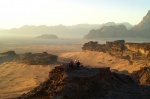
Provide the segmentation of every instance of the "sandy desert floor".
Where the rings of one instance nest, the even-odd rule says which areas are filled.
[[[120,59],[114,56],[112,56],[106,53],[101,52],[89,51],[85,52],[87,51],[83,52],[74,52],[64,53],[60,54],[59,59],[59,61],[66,62],[68,62],[69,59],[75,60],[79,60],[83,65],[83,66],[92,67],[110,67],[112,69],[116,69],[120,71],[124,71],[125,70],[129,72],[130,73],[131,73],[136,70],[139,70],[141,66],[142,67],[146,65],[140,61],[134,61],[132,65],[128,63],[130,62],[129,61],[124,59]]]
[[[4,99],[16,97],[20,95],[29,91],[47,79],[48,79],[48,75],[49,71],[53,69],[58,64],[54,65],[43,66],[41,65],[29,65],[13,62],[5,62],[7,63],[0,64],[0,99]],[[87,52],[71,52],[61,53],[58,60],[61,62],[69,62],[70,59],[75,60],[80,60],[80,61],[84,66],[93,67],[103,67],[108,66],[112,68],[110,69],[117,69],[120,71],[124,70],[128,70],[130,73],[135,70],[137,70],[144,65],[139,62],[135,62],[133,65],[129,65],[129,63],[128,61],[123,59],[119,59],[115,57],[109,55],[105,53],[99,52],[93,52],[89,51]]]
[[[65,45],[61,44],[54,45],[50,44],[43,44],[39,45],[37,44],[31,45],[33,44],[15,45],[10,44],[12,45],[7,44],[5,47],[5,45],[1,45],[0,48],[1,49],[0,53],[3,52],[10,50],[14,50],[17,53],[33,52],[34,53],[40,52],[44,52],[46,51],[51,54],[55,54],[59,56],[58,61],[63,62],[69,62],[71,58],[73,60],[78,60],[84,65],[82,66],[93,67],[103,67],[108,66],[112,68],[110,69],[116,69],[120,71],[126,70],[130,73],[136,70],[141,69],[139,68],[144,66],[146,65],[139,61],[133,62],[133,65],[130,65],[128,61],[123,59],[119,59],[106,53],[98,52],[94,52],[90,51],[86,52],[82,52],[81,48],[83,44],[70,44]],[[8,62],[0,64],[0,99],[4,99],[16,97],[31,90],[32,89],[37,86],[48,78],[49,71],[53,69],[54,67],[58,65],[59,64],[45,66],[39,65],[29,65],[13,62]]]
[[[21,64],[14,62],[5,62],[7,63],[0,64],[0,95],[0,99],[4,99],[16,97],[21,94],[25,93],[32,89],[48,78],[48,75],[49,71],[55,66],[45,66],[37,65],[35,66],[31,65]]]

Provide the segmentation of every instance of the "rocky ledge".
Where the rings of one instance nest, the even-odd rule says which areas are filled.
[[[115,41],[109,42],[107,40],[106,44],[98,44],[98,42],[95,42],[91,41],[87,43],[84,44],[82,48],[83,51],[96,51],[108,53],[111,55],[113,55],[117,57],[122,58],[129,60],[129,61],[131,64],[133,60],[143,60],[144,64],[149,66],[150,64],[150,43],[125,43],[125,41],[123,40],[119,40]]]
[[[134,82],[130,76],[111,72],[109,67],[99,68],[87,68],[83,67],[79,70],[73,69],[75,68],[70,68],[64,65],[56,67],[49,74],[49,79],[35,88],[31,91],[27,93],[22,95],[15,99],[149,99],[150,97],[150,88],[149,86],[145,86],[139,85]]]

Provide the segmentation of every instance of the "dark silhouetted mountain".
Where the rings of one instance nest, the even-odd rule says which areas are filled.
[[[125,22],[125,23],[120,24],[116,25],[114,22],[110,22],[104,25],[107,25],[102,27],[101,28],[96,30],[94,29],[91,30],[91,32],[90,30],[88,34],[83,37],[87,39],[102,38],[116,38],[121,37],[125,38],[123,37],[128,37],[132,38],[132,37],[136,38],[134,37],[143,38],[149,38],[150,36],[150,12],[149,10],[147,14],[139,24],[131,28],[132,25],[129,24]],[[127,28],[128,25],[128,30]],[[126,27],[125,25],[126,23]]]
[[[99,38],[103,38],[116,37],[120,37],[125,36],[123,37],[127,36],[127,32],[128,32],[127,28],[123,25],[114,25],[110,26],[104,26],[101,28],[97,30],[93,30],[95,29],[91,30],[87,35],[86,34],[84,38],[88,39]]]

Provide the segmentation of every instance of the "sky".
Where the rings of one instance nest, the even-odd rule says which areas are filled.
[[[150,5],[150,0],[0,0],[0,28],[7,28],[7,29],[16,27],[20,27],[24,25],[49,25],[47,26],[54,25],[60,25],[58,24],[66,25],[85,24],[85,23],[90,24],[101,24],[109,22],[114,22],[119,23],[124,22],[128,22],[133,25],[135,25],[139,23],[146,14],[150,8],[149,3]]]

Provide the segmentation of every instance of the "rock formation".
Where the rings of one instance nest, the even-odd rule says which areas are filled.
[[[33,54],[31,53],[27,53],[19,55],[19,62],[20,62],[32,65],[47,65],[52,63],[57,62],[57,60],[58,56],[49,54],[46,52],[42,52],[44,53],[37,53]]]
[[[5,61],[10,61],[17,60],[19,56],[13,51],[6,51],[8,52],[0,53],[0,63],[7,62]]]
[[[48,52],[38,53],[34,53],[36,54],[31,53],[19,54],[17,54],[13,51],[7,51],[9,52],[0,53],[0,63],[6,62],[9,61],[15,61],[27,64],[34,65],[46,65],[57,62],[57,60],[58,56],[50,54],[46,53]]]
[[[149,65],[150,63],[150,43],[125,43],[125,41],[123,40],[118,40],[116,41],[110,42],[106,42],[106,44],[98,44],[98,42],[95,42],[91,41],[87,43],[84,44],[82,48],[83,51],[89,50],[90,51],[99,51],[103,52],[108,53],[111,55],[113,55],[117,57],[123,58],[129,60],[130,63],[133,60],[139,60],[139,59],[144,61],[145,63],[145,65]]]
[[[128,31],[127,28],[123,25],[116,25],[112,26],[105,26],[97,30],[92,30],[85,36],[83,37],[87,39],[100,38],[105,38],[114,37],[112,38],[117,37],[124,37],[128,36],[126,35]]]
[[[123,97],[123,99],[134,99],[132,98],[139,99],[146,99],[150,98],[150,93],[149,95],[150,87],[146,87],[138,85],[135,84],[131,77],[127,75],[119,74],[111,72],[109,68],[108,67],[104,68],[85,68],[83,67],[78,70],[70,68],[68,68],[65,66],[59,66],[57,67],[49,73],[49,79],[31,91],[18,97],[17,99],[110,99],[114,98],[115,99],[119,99]],[[142,91],[143,89],[144,91],[144,92]]]
[[[39,39],[58,39],[58,37],[56,35],[52,34],[47,34],[43,35],[36,37]]]

